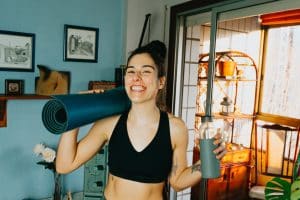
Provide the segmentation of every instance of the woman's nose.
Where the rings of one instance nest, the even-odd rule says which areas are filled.
[[[140,75],[142,75],[140,71],[136,71],[134,74],[134,75],[133,79],[136,80],[140,80],[142,76]]]

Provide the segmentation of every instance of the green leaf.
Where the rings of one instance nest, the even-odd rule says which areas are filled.
[[[291,200],[299,200],[300,198],[300,181],[299,176],[298,179],[297,177],[293,183],[292,182],[291,189]]]
[[[267,182],[265,190],[265,196],[266,200],[290,200],[291,190],[291,184],[287,181],[276,177],[271,180],[272,181]]]
[[[300,190],[298,190],[293,192],[292,192],[291,196],[291,200],[299,200],[300,198]]]
[[[297,159],[293,169],[293,181],[294,181],[299,178],[300,172],[300,153],[298,153]]]

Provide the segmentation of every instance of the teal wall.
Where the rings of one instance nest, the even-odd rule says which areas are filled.
[[[36,35],[35,56],[35,72],[20,72],[0,71],[0,93],[4,93],[4,83],[5,79],[24,79],[25,83],[25,93],[34,93],[34,78],[40,74],[36,66],[38,64],[46,65],[54,69],[67,71],[71,71],[71,93],[76,93],[81,90],[86,90],[89,80],[114,80],[114,68],[124,63],[123,50],[124,27],[126,22],[124,11],[126,1],[122,0],[53,0],[49,1],[41,0],[1,0],[0,13],[0,30],[33,33]],[[38,143],[43,142],[48,144],[53,147],[56,147],[59,137],[48,132],[44,127],[41,120],[41,110],[47,100],[9,100],[7,107],[8,126],[0,129],[0,200],[19,200],[25,198],[40,198],[50,196],[53,190],[53,179],[51,171],[45,170],[42,166],[35,164],[39,160],[33,153],[33,147]],[[64,24],[76,25],[99,28],[99,40],[98,63],[72,62],[63,62],[63,35]],[[65,176],[64,186],[66,191],[82,191],[83,187],[83,166],[81,168]],[[90,126],[81,128],[80,137],[82,137]]]

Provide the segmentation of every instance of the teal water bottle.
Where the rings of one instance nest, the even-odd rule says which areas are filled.
[[[216,134],[216,130],[213,123],[212,118],[213,117],[208,117],[206,116],[201,118],[201,125],[199,129],[200,143],[200,154],[201,166],[202,178],[208,179],[209,178],[218,178],[220,175],[220,161],[216,158],[216,154],[213,152],[217,147],[218,146],[213,143],[214,141],[214,137]]]

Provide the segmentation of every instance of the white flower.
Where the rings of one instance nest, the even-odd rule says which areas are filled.
[[[43,150],[44,152],[45,146],[42,144],[37,144],[34,148],[33,150],[34,152],[37,156],[41,154],[42,154]]]
[[[43,159],[47,162],[49,163],[54,161],[55,157],[56,157],[56,153],[53,149],[46,147],[42,153]]]

